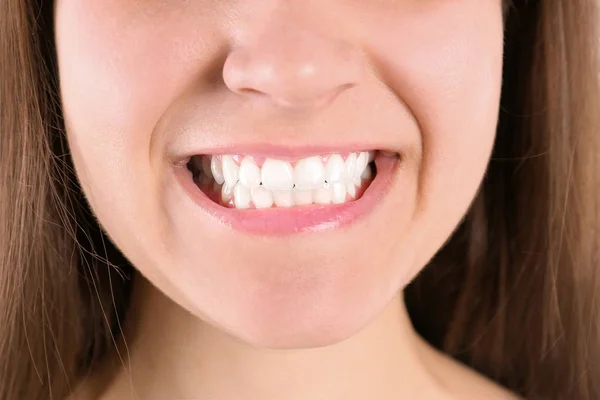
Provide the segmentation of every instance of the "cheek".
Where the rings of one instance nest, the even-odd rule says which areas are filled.
[[[411,247],[419,250],[416,266],[423,265],[436,252],[459,222],[472,200],[485,172],[494,142],[498,115],[501,85],[503,44],[503,27],[500,1],[465,0],[461,1],[437,2],[437,7],[421,6],[428,9],[404,13],[399,19],[381,24],[369,24],[377,27],[364,35],[372,40],[373,58],[386,82],[416,118],[421,137],[421,157],[418,176],[417,209],[414,216]]]
[[[59,66],[62,109],[67,127],[69,143],[77,174],[93,210],[117,242],[136,243],[147,237],[132,229],[137,226],[136,215],[144,215],[151,220],[147,224],[164,230],[164,221],[157,219],[156,205],[148,201],[136,205],[140,212],[132,212],[132,202],[149,198],[148,194],[157,193],[160,177],[150,167],[152,163],[150,151],[154,137],[153,132],[164,111],[206,69],[218,50],[215,46],[219,42],[200,39],[216,36],[221,28],[216,22],[224,18],[215,17],[216,7],[210,12],[188,12],[182,4],[162,11],[159,2],[134,2],[119,0],[58,0],[56,7],[56,37]],[[207,8],[199,0],[194,6]]]
[[[164,112],[181,92],[192,86],[195,79],[205,74],[218,49],[219,40],[213,40],[222,28],[217,21],[224,19],[214,15],[217,11],[188,13],[185,7],[180,4],[163,11],[157,2],[146,3],[117,0],[59,0],[56,9],[56,35],[63,108],[77,141],[95,142],[88,148],[91,157],[102,157],[123,152],[136,153],[147,152],[153,129]]]

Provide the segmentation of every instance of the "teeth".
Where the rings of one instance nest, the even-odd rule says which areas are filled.
[[[347,182],[346,187],[347,192],[352,199],[355,199],[356,197],[356,188],[354,184],[352,183],[348,183]]]
[[[262,167],[261,178],[263,186],[269,190],[288,191],[292,189],[294,185],[294,171],[292,167],[288,162],[270,159],[266,159]]]
[[[359,178],[366,167],[368,163],[368,153],[364,152],[362,152],[358,155],[355,167],[354,176],[355,178]]]
[[[251,194],[249,189],[245,186],[239,183],[235,185],[233,191],[234,203],[236,208],[241,209],[249,208],[251,200]]]
[[[362,174],[361,173],[361,178],[364,180],[370,180],[372,177],[372,170],[370,165],[367,165],[364,170]]]
[[[294,199],[295,205],[308,205],[313,203],[313,198],[312,191],[310,190],[294,190]]]
[[[223,204],[227,204],[233,197],[233,187],[228,186],[227,184],[223,184],[221,190],[221,196]]]
[[[218,157],[212,156],[211,158],[210,169],[213,177],[218,184],[223,184],[225,180],[224,177],[223,172],[222,165],[217,158]],[[231,188],[234,185],[230,185]]]
[[[235,162],[230,156],[224,155],[222,158],[222,172],[224,177],[224,181],[230,186],[234,186],[238,182],[239,174],[239,167]],[[214,161],[214,156],[213,159]]]
[[[251,189],[251,197],[254,204],[257,209],[264,208],[270,208],[273,204],[273,195],[271,191],[261,186],[256,186]]]
[[[336,183],[341,182],[345,180],[345,164],[343,159],[339,154],[335,154],[330,156],[325,167],[325,180],[329,183]]]
[[[348,157],[345,164],[346,168],[346,177],[351,180],[354,175],[356,167],[357,158],[355,153],[351,153]]]
[[[334,204],[341,204],[345,202],[346,198],[346,184],[342,183],[336,183],[332,185],[332,200]]]
[[[249,156],[227,155],[197,158],[192,160],[197,169],[203,172],[196,177],[204,189],[207,184],[214,192],[219,193],[223,204],[242,209],[253,208],[288,207],[313,204],[341,204],[357,197],[357,193],[364,181],[370,181],[374,173],[369,162],[375,158],[375,152],[349,153],[345,159],[339,154],[330,154],[325,163],[319,155],[302,159],[296,162],[295,166],[287,161],[266,158],[261,167]]]
[[[238,175],[239,173],[239,182],[250,188],[259,187],[261,180],[261,172],[260,168],[256,165],[252,159],[248,157],[244,157],[240,165]]]
[[[322,187],[314,190],[313,193],[313,200],[316,204],[320,204],[324,205],[329,204],[332,202],[333,192],[330,186],[329,185],[326,187]]]
[[[300,189],[312,189],[317,188],[323,185],[325,180],[325,170],[320,157],[311,157],[300,160],[297,164],[294,170],[294,182],[296,187]]]
[[[295,205],[294,198],[294,192],[290,190],[284,190],[280,191],[273,191],[273,196],[274,202],[277,207],[291,207]],[[312,201],[308,203],[309,205]]]

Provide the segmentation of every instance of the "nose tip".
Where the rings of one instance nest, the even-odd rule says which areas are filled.
[[[322,107],[330,103],[342,92],[357,85],[360,80],[364,70],[362,55],[356,47],[346,42],[320,36],[310,32],[292,32],[288,29],[277,36],[274,32],[249,46],[243,46],[233,49],[227,58],[223,67],[223,80],[231,91],[253,98],[265,98],[276,106],[291,109]]]

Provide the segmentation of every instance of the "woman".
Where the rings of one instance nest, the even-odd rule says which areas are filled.
[[[595,0],[501,2],[496,0],[262,2],[78,0],[3,0],[0,7],[0,399],[416,399],[599,399],[600,349],[596,299],[600,217],[598,211],[600,135],[597,56],[597,8]]]

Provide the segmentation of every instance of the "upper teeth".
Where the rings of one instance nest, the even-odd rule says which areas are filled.
[[[200,163],[204,173],[213,177],[218,184],[225,184],[229,187],[234,187],[238,181],[249,189],[262,185],[266,189],[274,191],[287,191],[293,188],[302,190],[317,189],[328,183],[356,183],[363,176],[368,179],[371,172],[368,164],[373,158],[372,152],[362,152],[358,153],[352,153],[344,160],[340,154],[332,154],[327,157],[327,161],[323,162],[322,157],[314,156],[302,159],[296,162],[295,166],[288,162],[269,158],[266,158],[261,168],[250,156],[243,157],[241,163],[237,164],[232,155],[212,156],[209,163],[208,156],[203,158]],[[210,171],[205,170],[210,164]]]
[[[294,185],[294,176],[295,172],[293,167],[287,162],[279,160],[267,159],[260,170],[260,181],[266,189],[273,190],[291,190]]]

